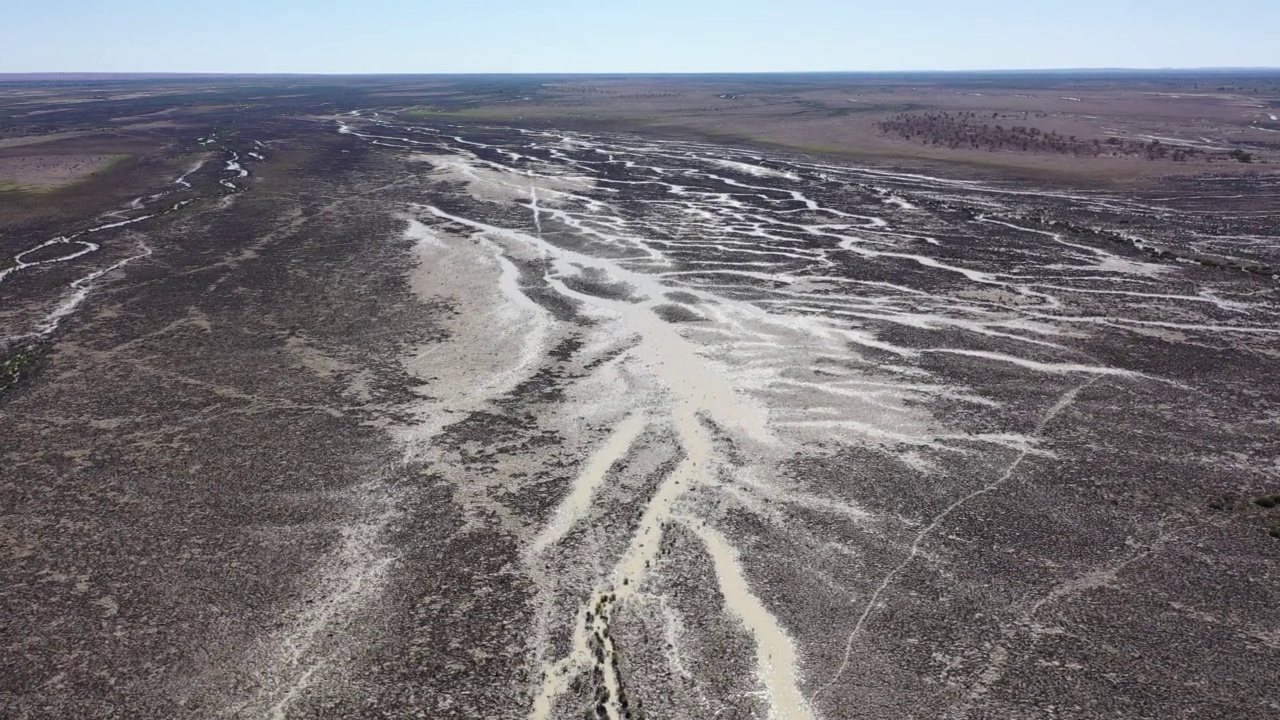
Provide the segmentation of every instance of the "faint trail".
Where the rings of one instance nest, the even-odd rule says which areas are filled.
[[[1177,534],[1177,530],[1162,530],[1169,518],[1164,518],[1157,523],[1162,529],[1158,536],[1148,543],[1140,544],[1127,541],[1135,550],[1121,560],[1096,567],[1072,579],[1060,583],[1026,609],[1013,623],[1013,627],[1004,629],[1001,641],[989,652],[987,664],[978,675],[962,702],[948,710],[945,717],[961,720],[966,719],[976,703],[980,701],[1003,676],[1010,661],[1010,653],[1004,644],[1024,631],[1031,636],[1031,642],[1035,643],[1046,632],[1031,624],[1033,620],[1046,605],[1096,590],[1112,586],[1124,570],[1157,552]]]
[[[538,238],[542,239],[543,235],[538,198],[537,189],[536,185],[531,182],[530,186],[531,208]]]
[[[250,692],[251,696],[228,704],[218,714],[224,717],[264,717],[270,720],[286,720],[290,709],[325,673],[328,668],[345,660],[346,644],[333,638],[347,631],[361,609],[378,594],[396,558],[380,537],[396,514],[397,495],[380,480],[374,478],[335,497],[335,501],[350,503],[355,519],[337,526],[340,537],[336,550],[324,560],[308,593],[309,599],[285,617],[289,629],[262,641],[266,647],[262,662],[266,665],[253,670],[261,684]]]
[[[960,498],[947,507],[916,535],[907,557],[887,574],[868,600],[847,640],[842,662],[831,680],[814,692],[809,700],[814,701],[838,682],[850,663],[854,640],[875,608],[882,594],[889,588],[896,578],[920,553],[921,544],[952,512],[976,498],[996,490],[1009,479],[1032,450],[1028,447],[1022,450],[1000,477],[986,485]],[[1046,412],[1031,435],[1038,436],[1052,420],[1075,401],[1079,393],[1097,381],[1100,377],[1094,377],[1063,394]]]
[[[336,660],[336,653],[320,651],[320,634],[327,630],[330,635],[352,621],[354,614],[380,590],[394,557],[388,554],[378,538],[395,513],[392,500],[383,488],[372,483],[351,490],[361,512],[373,511],[369,516],[354,524],[341,528],[342,541],[334,557],[332,573],[326,578],[327,591],[296,620],[293,630],[281,640],[282,674],[289,678],[269,711],[270,720],[285,720],[288,709],[312,684],[325,667]]]

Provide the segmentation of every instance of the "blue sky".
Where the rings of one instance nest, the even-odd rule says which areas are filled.
[[[1075,0],[1051,4],[1036,0],[842,0],[633,0],[626,2],[571,0],[451,0],[215,0],[203,3],[150,0],[6,0],[0,14],[0,72],[314,72],[319,73],[860,71],[1112,67],[1280,66],[1280,0],[1240,0],[1231,3],[1182,0]]]

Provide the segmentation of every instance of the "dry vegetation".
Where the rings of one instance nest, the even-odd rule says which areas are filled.
[[[786,77],[628,78],[544,83],[478,93],[423,91],[404,111],[416,116],[471,121],[545,123],[677,135],[691,134],[874,162],[961,166],[963,172],[1082,181],[1130,181],[1168,174],[1257,170],[1257,166],[1280,162],[1280,108],[1280,78],[1259,74],[1241,78],[1152,76],[1071,78],[1065,76],[1017,77]]]
[[[1175,162],[1184,162],[1202,157],[1207,163],[1218,159],[1252,163],[1252,154],[1239,148],[1228,151],[1204,152],[1198,147],[1166,142],[1157,139],[1138,141],[1112,136],[1104,140],[1096,137],[1088,139],[1051,130],[1046,132],[1035,126],[1019,125],[1003,126],[999,121],[1013,116],[992,112],[989,119],[969,110],[956,113],[902,113],[882,121],[877,125],[882,132],[909,141],[917,141],[926,145],[943,146],[953,150],[963,148],[976,150],[1051,153],[1081,157],[1137,157],[1152,160],[1170,159]],[[1028,120],[1028,113],[1023,113],[1022,122]]]
[[[42,191],[68,185],[92,176],[129,156],[118,154],[33,154],[7,157],[0,155],[0,189],[27,189]]]

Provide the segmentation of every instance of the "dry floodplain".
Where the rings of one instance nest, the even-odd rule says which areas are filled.
[[[1280,714],[1280,285],[1280,144],[1271,138],[1280,80],[1267,75],[1150,76],[1133,77],[279,78],[28,78],[0,84],[0,608],[0,716],[19,718],[1031,718],[1257,718]],[[832,114],[836,101],[878,108]]]

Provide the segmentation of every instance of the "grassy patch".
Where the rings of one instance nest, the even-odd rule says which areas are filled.
[[[88,176],[58,184],[25,184],[8,180],[0,180],[0,193],[20,193],[26,195],[46,195],[87,182],[93,176]]]
[[[400,111],[400,115],[417,118],[452,119],[462,120],[471,119],[486,120],[511,118],[519,113],[507,112],[505,108],[486,108],[482,107],[446,110],[446,109],[424,106]]]
[[[42,189],[30,186],[22,185],[12,181],[0,180],[0,193],[6,193],[11,192],[15,193],[38,192],[48,192],[49,189]]]
[[[21,386],[34,377],[38,370],[40,362],[45,352],[45,346],[40,344],[14,347],[10,349],[0,356],[0,396]]]
[[[41,180],[26,182],[13,179],[0,179],[0,192],[16,192],[35,195],[43,195],[56,192],[91,182],[100,176],[112,172],[134,158],[130,153],[111,153],[101,162],[84,173],[58,181]]]

